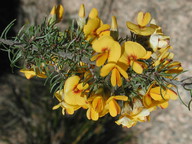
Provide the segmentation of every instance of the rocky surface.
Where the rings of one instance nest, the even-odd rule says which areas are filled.
[[[192,23],[191,25],[192,17],[192,0],[124,0],[95,0],[97,1],[89,0],[72,0],[68,1],[62,0],[61,1],[65,8],[65,15],[63,21],[64,24],[68,19],[76,17],[80,4],[84,2],[86,9],[87,13],[94,7],[98,8],[101,17],[105,23],[110,23],[112,14],[113,15],[117,16],[120,32],[123,36],[129,32],[125,25],[126,21],[133,21],[138,11],[147,11],[151,12],[153,16],[157,21],[157,22],[163,29],[166,35],[171,35],[171,43],[174,48],[173,51],[175,54],[175,59],[176,59],[182,62],[184,69],[188,69],[190,71],[185,73],[183,77],[186,77],[192,75],[192,69],[191,64],[192,56]],[[146,123],[141,123],[130,129],[132,130],[135,140],[132,142],[135,144],[190,144],[192,140],[192,122],[191,124],[192,116],[192,112],[187,109],[179,100],[175,101],[171,101],[168,109],[163,110],[159,110],[152,113],[151,117],[151,121]],[[42,18],[48,14],[53,4],[57,4],[57,1],[51,0],[21,0],[20,13],[19,19],[22,21],[18,24],[18,28],[19,27],[28,21],[32,23],[39,23],[42,19]],[[189,95],[185,93],[181,90],[182,97],[187,101]],[[130,130],[129,129],[125,129],[125,133]]]

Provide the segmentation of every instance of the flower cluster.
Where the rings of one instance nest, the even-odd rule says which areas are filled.
[[[136,19],[137,23],[128,22],[126,23],[127,27],[130,31],[131,35],[124,38],[119,36],[117,20],[115,16],[112,17],[111,25],[104,23],[99,16],[98,10],[94,7],[86,18],[84,5],[81,5],[79,12],[79,16],[76,20],[77,27],[65,30],[65,33],[59,32],[60,38],[56,40],[60,42],[64,34],[64,39],[67,39],[66,34],[72,33],[71,31],[75,29],[81,34],[81,37],[76,38],[67,45],[63,44],[62,50],[73,56],[63,57],[52,52],[51,58],[39,66],[33,65],[27,68],[21,70],[29,80],[33,76],[44,78],[50,77],[47,71],[54,71],[59,72],[63,80],[58,84],[62,86],[54,94],[59,103],[53,107],[54,110],[60,108],[62,109],[62,115],[66,113],[70,115],[74,114],[74,112],[81,108],[86,110],[87,119],[96,121],[100,118],[109,115],[117,118],[116,123],[129,128],[133,126],[138,122],[144,122],[149,120],[150,114],[151,112],[156,110],[158,107],[163,109],[167,108],[170,100],[174,100],[178,98],[178,93],[176,93],[177,86],[170,81],[177,81],[177,76],[184,71],[180,62],[173,60],[174,54],[169,50],[173,48],[170,45],[170,38],[164,34],[161,27],[157,25],[155,21],[148,12],[139,12]],[[55,24],[61,21],[64,10],[62,6],[60,5],[53,8],[48,19],[47,25],[55,28]],[[83,39],[80,44],[75,45],[75,42],[79,42],[79,39]],[[87,45],[88,48],[81,48],[80,45]],[[62,54],[60,50],[58,54]]]

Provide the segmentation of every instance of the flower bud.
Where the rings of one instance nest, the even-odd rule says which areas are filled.
[[[79,15],[79,18],[77,19],[77,23],[80,29],[84,29],[83,28],[86,22],[85,15],[85,10],[84,5],[83,3],[80,7],[78,15]]]
[[[79,15],[80,18],[84,18],[85,16],[85,11],[84,4],[81,4],[78,15]]]
[[[111,25],[110,34],[114,39],[115,40],[119,39],[118,38],[119,33],[118,32],[118,26],[117,21],[115,16],[112,16],[112,21]]]
[[[49,25],[58,23],[62,20],[64,11],[64,9],[62,5],[57,5],[59,6],[54,6],[51,11],[48,19],[48,23]]]

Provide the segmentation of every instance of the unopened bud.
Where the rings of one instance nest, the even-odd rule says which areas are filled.
[[[111,25],[110,34],[114,39],[115,40],[119,39],[118,38],[119,33],[118,32],[118,26],[117,21],[115,16],[112,16],[112,21]]]
[[[78,15],[79,15],[79,18],[77,19],[77,23],[80,29],[84,29],[83,28],[86,22],[85,15],[85,11],[84,4],[81,4]]]
[[[57,23],[61,21],[63,17],[64,9],[62,5],[57,5],[59,6],[54,6],[51,11],[48,19],[48,24],[50,24],[50,25],[54,23],[56,24]]]
[[[78,15],[79,15],[80,18],[84,18],[85,16],[85,11],[84,4],[81,4]]]

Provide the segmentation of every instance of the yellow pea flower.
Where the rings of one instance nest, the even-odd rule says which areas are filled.
[[[64,12],[64,9],[62,5],[57,5],[59,6],[54,6],[51,11],[48,19],[48,23],[51,24],[60,22],[62,20]]]
[[[138,59],[146,59],[150,57],[147,56],[148,54],[144,47],[138,43],[137,42],[127,41],[126,43],[125,41],[123,48],[124,48],[124,52],[121,57],[119,61],[124,64],[128,66],[131,66],[132,68],[136,73],[141,74],[143,71],[143,67],[146,65],[142,62],[139,62]]]
[[[103,35],[110,35],[110,26],[106,24],[104,26],[103,23],[99,17],[98,16],[98,10],[95,8],[93,8],[90,13],[89,16],[89,18],[87,22],[84,26],[83,31],[85,35],[86,40],[92,40],[92,44],[94,42],[95,38],[98,38]]]
[[[80,78],[79,76],[72,76],[68,78],[65,83],[64,88],[65,97],[64,98],[65,102],[67,102],[69,104],[74,105],[78,105],[84,107],[86,107],[87,103],[87,99],[86,99],[87,97],[85,91],[89,86],[88,84],[80,83],[79,84]]]
[[[146,25],[150,22],[151,18],[151,14],[147,12],[148,13],[139,12],[137,16],[137,23],[139,24],[135,24],[131,22],[128,22],[126,23],[128,28],[134,33],[139,35],[148,36],[154,33],[155,31],[155,29],[153,27],[149,26]]]
[[[172,90],[167,88],[165,89],[162,88],[158,86],[155,86],[151,85],[148,90],[147,92],[143,98],[143,102],[144,106],[148,108],[153,107],[159,106],[160,107],[164,109],[168,107],[168,102],[170,99],[175,100],[178,98],[177,94]]]
[[[20,72],[24,73],[25,77],[28,79],[30,79],[35,76],[42,78],[47,78],[47,77],[44,71],[40,72],[37,68],[36,70],[32,69],[21,69]]]
[[[103,112],[105,104],[105,101],[103,97],[99,95],[96,95],[91,97],[87,100],[90,101],[91,101],[88,109],[86,114],[88,119],[94,120],[94,121],[98,120],[99,117],[103,116]]]
[[[55,105],[52,109],[54,110],[60,108],[61,106],[62,110],[62,114],[65,115],[65,110],[67,113],[68,114],[75,114],[73,113],[81,107],[77,105],[71,105],[65,102],[64,97],[65,96],[64,93],[64,89],[58,91],[54,94],[57,99],[58,99],[59,103],[60,104]]]
[[[124,67],[119,66],[121,65],[117,65],[120,63],[114,64],[116,63],[109,63],[105,65],[101,68],[100,73],[100,75],[103,77],[107,76],[110,72],[112,72],[111,77],[111,82],[112,86],[114,86],[118,85],[120,87],[122,84],[122,80],[120,74],[126,79],[128,79],[128,75],[126,71],[126,68]]]
[[[121,110],[121,108],[117,102],[116,100],[127,101],[128,99],[128,97],[127,96],[123,96],[119,95],[120,96],[113,96],[109,97],[107,101],[106,102],[106,106],[109,111],[110,115],[113,117],[118,116],[116,115],[120,114]]]
[[[92,57],[91,60],[92,61],[96,60],[96,66],[102,66],[106,61],[107,59],[109,63],[110,62],[115,62],[113,63],[117,62],[121,55],[121,47],[119,43],[113,40],[114,39],[110,36],[103,36],[101,37],[93,43],[92,47],[96,52],[97,54]]]

